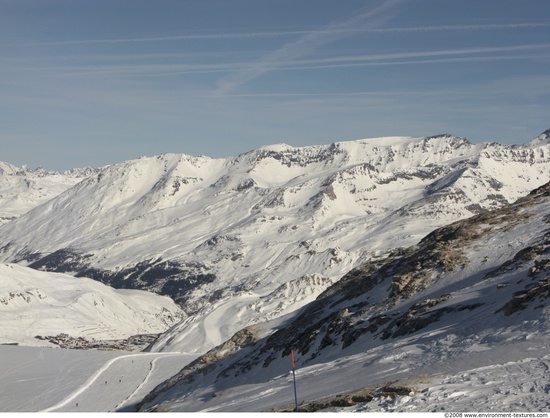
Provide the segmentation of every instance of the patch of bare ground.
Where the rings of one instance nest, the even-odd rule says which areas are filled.
[[[502,312],[505,316],[509,316],[526,308],[530,304],[537,301],[541,303],[543,307],[546,304],[545,299],[550,298],[550,277],[545,277],[532,285],[530,288],[514,293],[513,298],[494,313]]]
[[[411,396],[418,392],[417,385],[428,383],[435,377],[432,375],[418,375],[397,380],[384,382],[380,384],[370,386],[357,390],[330,396],[315,400],[306,400],[299,403],[298,408],[299,412],[314,412],[326,410],[332,408],[351,407],[360,404],[370,402],[377,398],[394,398],[400,396]],[[291,412],[295,411],[295,404],[291,405],[286,405],[269,410],[268,412]]]

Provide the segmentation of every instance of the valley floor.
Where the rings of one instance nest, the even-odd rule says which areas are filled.
[[[74,350],[40,347],[0,346],[0,412],[69,412],[99,412],[131,410],[133,403],[137,402],[158,384],[175,373],[197,356],[178,353],[129,353],[125,351]]]

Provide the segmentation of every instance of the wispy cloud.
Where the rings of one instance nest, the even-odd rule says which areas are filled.
[[[293,71],[330,68],[348,68],[366,66],[385,66],[477,61],[527,59],[548,59],[548,55],[541,55],[539,51],[550,50],[550,43],[538,44],[516,45],[511,46],[446,49],[378,54],[354,55],[314,59],[294,59],[290,56],[281,56],[272,66],[260,69],[267,71]],[[233,73],[240,78],[234,81],[244,80],[243,72],[248,78],[255,74],[262,75],[258,70],[252,74],[248,74],[251,70],[250,64],[243,62],[196,63],[140,63],[124,64],[117,61],[119,57],[114,57],[116,64],[44,67],[28,66],[29,71],[39,70],[42,75],[62,76],[99,75],[115,75],[149,77],[178,75],[185,74]]]
[[[217,33],[203,34],[142,37],[71,40],[56,41],[50,42],[40,42],[39,45],[62,45],[85,44],[107,44],[130,43],[145,43],[175,41],[212,40],[224,40],[258,38],[269,38],[314,35],[320,32],[326,35],[341,35],[346,36],[359,33],[396,33],[419,32],[444,31],[465,31],[488,30],[519,29],[533,29],[537,28],[550,27],[550,23],[546,22],[526,22],[524,23],[514,23],[463,25],[444,25],[409,27],[377,28],[373,27],[342,27],[326,28],[321,31],[302,30],[290,31],[278,31],[231,33]]]
[[[532,29],[536,28],[549,27],[550,23],[546,22],[527,22],[523,23],[495,24],[445,25],[427,26],[413,27],[403,27],[371,29],[364,29],[366,30],[359,29],[356,31],[363,31],[384,33],[399,32],[418,32],[441,31],[463,31],[486,30],[518,29]]]
[[[266,73],[281,66],[281,62],[286,62],[306,55],[324,45],[350,35],[350,31],[359,27],[368,28],[380,27],[393,16],[394,7],[403,0],[386,0],[380,5],[371,10],[364,12],[344,21],[335,22],[318,31],[306,34],[299,39],[288,43],[276,50],[264,55],[241,71],[227,75],[218,80],[218,88],[215,93],[219,96],[226,94],[238,87],[261,76]]]
[[[515,52],[521,52],[545,49],[550,49],[550,42],[543,44],[538,44],[518,45],[498,47],[483,47],[441,50],[421,51],[383,54],[359,55],[295,61],[292,69],[326,68],[339,67],[347,67],[365,65],[369,65],[373,62],[377,62],[377,65],[390,65],[398,63],[408,63],[411,61],[394,61],[405,59],[415,59],[446,56],[459,56],[455,60],[478,59],[486,59],[511,58],[508,56],[489,56],[488,54]],[[469,55],[474,57],[459,57]],[[481,57],[475,57],[477,55],[481,55]],[[417,63],[422,61],[414,61]]]
[[[282,37],[297,35],[302,35],[311,32],[307,31],[282,31],[278,32],[260,32],[238,33],[201,34],[191,35],[160,36],[154,37],[117,38],[97,39],[70,40],[41,43],[42,46],[46,44],[53,45],[87,44],[105,44],[128,43],[156,42],[190,40],[188,41],[197,40],[240,39],[253,38]]]

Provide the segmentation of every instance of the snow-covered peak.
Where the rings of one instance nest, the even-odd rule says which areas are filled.
[[[533,147],[550,144],[550,129],[549,129],[544,132],[539,135],[539,136],[528,143],[527,145]]]
[[[176,154],[147,157],[108,166],[52,199],[0,228],[4,240],[0,248],[0,260],[28,265],[34,268],[64,272],[95,278],[118,288],[141,288],[172,296],[193,317],[178,329],[183,338],[166,338],[165,350],[204,351],[242,327],[295,311],[354,266],[399,247],[409,246],[437,227],[513,201],[533,188],[550,180],[548,143],[537,147],[517,147],[495,144],[471,144],[464,139],[448,135],[420,138],[400,137],[353,141],[299,148],[283,146],[265,147],[236,157],[215,159]],[[200,331],[203,318],[214,318],[221,312],[236,312],[239,318],[229,327],[208,336]],[[195,348],[182,347],[192,340]]]
[[[0,175],[12,175],[16,174],[19,169],[16,167],[8,163],[0,161]]]
[[[262,146],[256,149],[248,152],[256,153],[260,153],[260,154],[265,152],[270,153],[280,153],[293,150],[297,148],[285,143],[276,143],[278,144],[274,144]]]
[[[99,170],[90,168],[70,170],[62,174],[58,172],[50,172],[46,171],[42,168],[38,168],[33,170],[26,167],[17,167],[8,163],[0,162],[0,225],[8,222],[27,212],[33,208],[55,197],[76,184],[80,181],[96,173]]]

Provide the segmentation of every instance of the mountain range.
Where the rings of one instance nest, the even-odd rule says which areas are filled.
[[[533,372],[548,365],[548,308],[548,183],[550,179],[550,131],[546,131],[525,145],[478,144],[447,134],[428,137],[385,137],[297,148],[284,144],[266,146],[235,157],[217,159],[179,154],[162,154],[99,168],[53,173],[0,163],[0,237],[0,261],[6,277],[18,276],[0,294],[10,304],[31,298],[34,310],[42,294],[56,301],[41,312],[80,303],[80,297],[68,300],[54,289],[69,281],[75,295],[92,282],[102,289],[83,291],[87,305],[78,312],[90,311],[89,301],[108,300],[115,291],[129,305],[123,294],[145,290],[172,298],[179,307],[151,298],[145,305],[166,307],[162,314],[149,310],[138,322],[155,316],[166,330],[148,346],[147,352],[180,352],[199,357],[156,388],[135,408],[143,410],[250,410],[282,408],[281,385],[286,386],[290,349],[294,350],[311,398],[318,399],[302,408],[322,409],[354,396],[386,410],[377,386],[366,394],[364,389],[384,380],[401,383],[404,392],[429,382],[433,390],[435,376],[448,372],[480,377],[479,366],[498,376],[498,364],[526,361],[525,350],[531,351],[524,369]],[[136,317],[139,303],[126,312],[109,308],[107,314],[92,309],[92,316]],[[434,396],[405,405],[402,410],[422,410]],[[67,332],[76,334],[86,326],[68,326]],[[330,377],[335,364],[342,369],[333,382]],[[341,395],[352,389],[363,391],[361,395]],[[389,385],[383,399],[396,396]],[[259,403],[257,395],[262,386],[266,392]],[[541,400],[534,397],[531,406],[539,408]],[[536,386],[535,392],[547,393],[548,388]],[[115,335],[118,331],[106,331],[103,338]],[[499,396],[487,395],[485,401],[492,402]],[[435,385],[445,392],[442,381]],[[340,400],[329,398],[339,392]]]
[[[95,172],[97,169],[88,168],[84,169],[74,169],[63,173],[55,172],[48,172],[42,168],[30,169],[27,167],[17,167],[10,164],[0,161],[0,225],[8,222],[27,212],[34,207],[51,199]]]
[[[37,269],[93,278],[116,288],[147,290],[172,297],[190,317],[162,349],[202,353],[220,343],[245,326],[288,314],[308,303],[355,266],[414,244],[433,229],[515,200],[550,180],[550,141],[548,131],[526,145],[508,146],[494,143],[474,144],[452,135],[378,138],[298,148],[282,144],[263,147],[232,158],[215,159],[178,154],[168,154],[128,161],[91,171],[86,178],[43,203],[0,227],[0,261],[24,265]],[[204,335],[202,321],[223,312],[237,316],[234,326]]]

